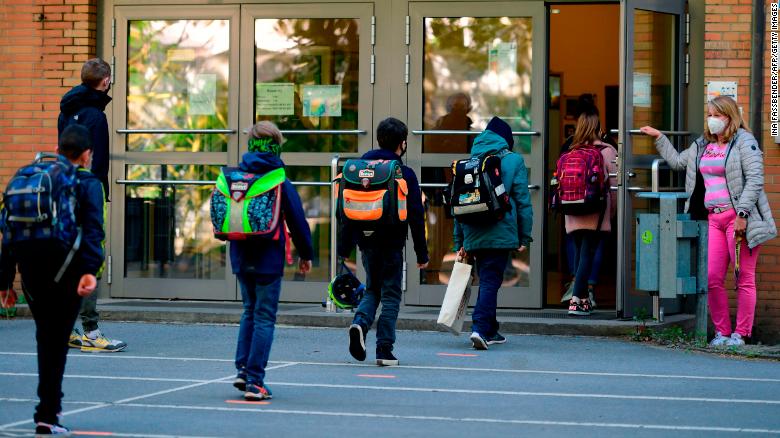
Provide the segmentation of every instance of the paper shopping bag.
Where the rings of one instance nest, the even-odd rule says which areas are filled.
[[[472,265],[456,261],[451,274],[437,322],[439,327],[457,336],[459,335],[462,329],[469,300],[471,291],[472,269]]]

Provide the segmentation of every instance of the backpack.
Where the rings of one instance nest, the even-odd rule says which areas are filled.
[[[339,219],[363,232],[365,236],[370,236],[373,232],[386,227],[401,226],[406,224],[407,218],[407,202],[408,188],[403,176],[401,165],[397,160],[382,160],[350,159],[345,163],[340,180],[337,186],[338,193],[337,208]]]
[[[449,189],[449,200],[452,216],[460,222],[473,225],[482,224],[491,224],[500,221],[512,208],[508,194],[502,180],[501,167],[501,157],[489,154],[482,156],[473,156],[469,158],[453,161],[452,166],[453,177]]]
[[[54,281],[58,283],[81,244],[82,232],[77,216],[77,189],[78,183],[77,168],[66,157],[55,154],[39,153],[32,163],[19,169],[9,182],[3,195],[3,207],[1,220],[4,245],[11,245],[31,241],[50,240],[65,249],[70,249],[61,268],[55,277]]]
[[[602,213],[605,206],[607,190],[607,177],[604,173],[604,160],[600,150],[607,146],[599,148],[590,145],[584,145],[573,148],[561,155],[557,162],[556,170],[551,181],[551,209],[566,215],[579,216],[597,213]]]
[[[215,238],[230,241],[240,241],[255,238],[278,240],[283,237],[284,228],[281,205],[282,199],[282,185],[286,179],[285,168],[277,168],[263,175],[247,172],[235,167],[222,167],[211,197],[210,213]]]

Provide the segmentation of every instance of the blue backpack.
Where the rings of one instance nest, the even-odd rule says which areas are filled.
[[[77,218],[77,188],[78,184],[77,167],[64,157],[54,154],[39,153],[31,164],[20,168],[9,182],[3,195],[3,207],[0,216],[0,227],[2,227],[4,245],[12,245],[24,242],[45,240],[54,242],[69,251],[61,268],[55,277],[55,282],[59,281],[79,248],[81,243],[82,231]]]

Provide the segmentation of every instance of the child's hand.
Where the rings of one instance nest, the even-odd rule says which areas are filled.
[[[298,264],[299,270],[300,273],[305,274],[309,272],[311,270],[312,266],[312,261],[310,260],[306,260],[300,259]]]
[[[91,294],[96,288],[97,284],[97,280],[95,276],[91,274],[83,274],[78,284],[77,290],[78,296],[85,297]]]

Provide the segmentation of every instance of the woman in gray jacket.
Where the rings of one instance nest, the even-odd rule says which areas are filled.
[[[704,135],[679,154],[669,140],[660,131],[648,126],[640,128],[644,134],[654,137],[657,150],[673,170],[686,170],[686,191],[689,195],[685,208],[696,219],[708,219],[708,305],[717,336],[710,341],[711,346],[744,345],[744,337],[751,337],[756,305],[755,269],[760,245],[776,236],[776,228],[764,189],[763,155],[755,138],[744,125],[735,101],[731,97],[720,96],[708,103],[708,115]],[[736,329],[732,332],[727,293],[724,283],[730,263],[734,263],[736,244],[740,245],[740,272],[737,282],[737,308]]]

